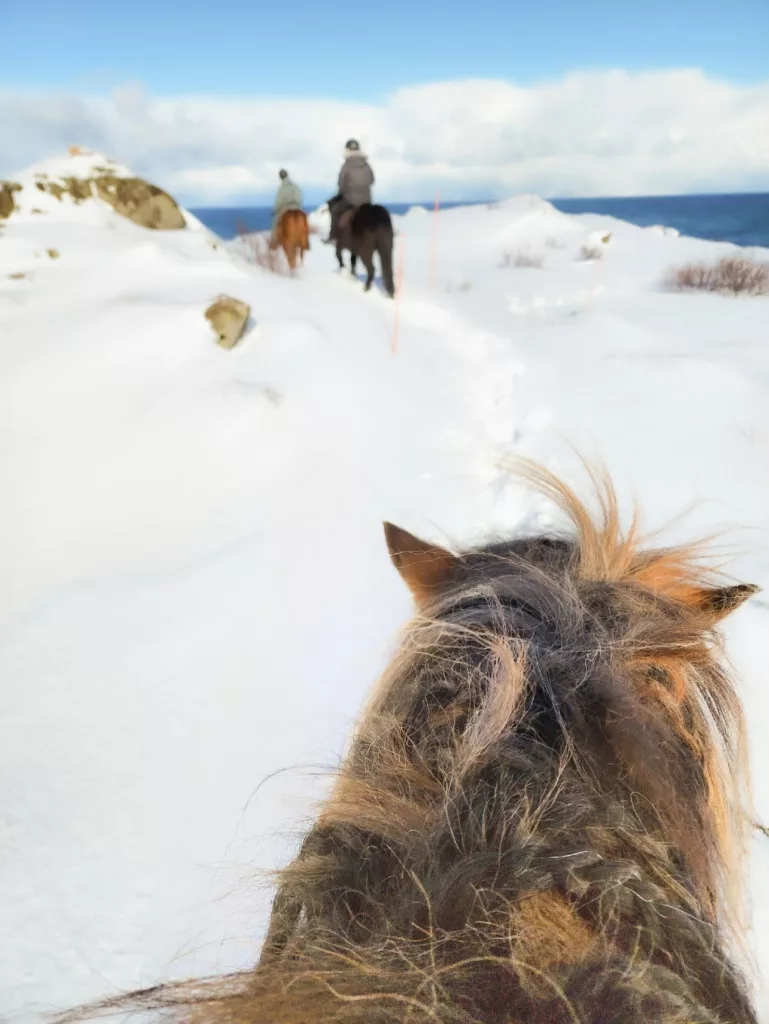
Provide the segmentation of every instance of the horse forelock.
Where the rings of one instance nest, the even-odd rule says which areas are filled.
[[[624,827],[653,834],[668,848],[667,860],[681,868],[706,915],[740,921],[740,860],[745,842],[743,795],[747,790],[744,724],[736,692],[720,661],[718,639],[695,597],[721,579],[704,561],[702,545],[651,549],[643,547],[635,519],[625,534],[620,529],[616,499],[607,480],[596,479],[600,510],[596,517],[565,487],[545,473],[535,481],[562,507],[573,525],[564,535],[524,538],[471,550],[460,557],[460,575],[413,621],[399,656],[373,695],[363,728],[372,728],[394,713],[398,722],[421,720],[429,738],[437,722],[452,723],[451,753],[441,753],[461,779],[471,763],[481,770],[493,766],[494,743],[515,747],[532,740],[550,748],[560,767],[569,765],[592,787],[621,788],[627,817]],[[430,717],[417,710],[431,705]]]

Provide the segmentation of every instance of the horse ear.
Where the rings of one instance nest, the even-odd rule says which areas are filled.
[[[419,605],[424,604],[437,594],[441,588],[454,580],[461,562],[458,558],[439,546],[427,543],[398,527],[386,522],[384,526],[386,540],[391,560]]]
[[[743,604],[746,600],[755,594],[760,592],[761,588],[755,585],[740,584],[737,585],[706,589],[698,592],[695,601],[696,606],[715,623],[721,621]]]

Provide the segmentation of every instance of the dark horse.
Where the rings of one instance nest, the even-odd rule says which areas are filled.
[[[393,262],[392,258],[394,233],[390,215],[384,206],[372,204],[365,204],[341,215],[337,229],[336,244],[336,254],[340,268],[344,270],[343,250],[348,249],[351,254],[351,273],[355,275],[357,258],[360,257],[367,271],[365,290],[370,290],[375,275],[374,252],[378,253],[386,292],[390,297],[394,297]]]
[[[454,554],[387,524],[385,531],[391,559],[415,598],[418,612],[363,715],[333,788],[294,861],[281,872],[261,960],[255,968],[225,977],[158,987],[70,1014],[69,1021],[122,1008],[163,1011],[162,1019],[187,1024],[756,1024],[746,984],[726,950],[745,829],[741,771],[745,766],[744,725],[738,695],[719,657],[717,624],[758,588],[728,583],[706,569],[699,547],[642,548],[634,523],[623,533],[611,484],[597,477],[598,516],[546,470],[529,465],[521,471],[560,507],[572,524],[567,532],[516,537]]]

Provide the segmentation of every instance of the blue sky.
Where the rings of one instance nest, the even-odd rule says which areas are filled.
[[[141,83],[154,94],[313,96],[365,102],[376,101],[398,86],[470,77],[505,78],[523,85],[556,78],[570,71],[602,68],[647,69],[697,66],[710,75],[746,85],[769,75],[769,0],[596,0],[514,3],[509,0],[447,0],[428,4],[393,0],[326,5],[313,0],[240,3],[193,0],[178,5],[142,0],[112,8],[94,0],[77,0],[70,4],[36,0],[30,12],[17,2],[5,6],[0,84],[13,87],[59,87],[83,93],[103,92],[128,81]]]
[[[112,156],[192,205],[225,205],[270,199],[280,166],[288,166],[309,196],[327,196],[335,183],[345,138],[359,137],[375,165],[377,199],[412,201],[440,193],[445,200],[501,197],[523,191],[546,196],[638,195],[769,190],[769,0],[534,0],[517,6],[513,0],[373,0],[327,6],[312,0],[247,2],[187,0],[184,4],[142,0],[113,8],[91,0],[36,0],[31,9],[14,2],[4,5],[0,87],[0,178],[77,144]]]

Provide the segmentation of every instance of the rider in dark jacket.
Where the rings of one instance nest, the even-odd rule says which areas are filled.
[[[331,219],[331,227],[327,243],[335,240],[340,217],[346,211],[371,202],[371,188],[375,180],[373,172],[366,158],[361,152],[359,143],[354,139],[350,139],[345,146],[345,160],[339,174],[338,183],[338,195],[328,202]]]

